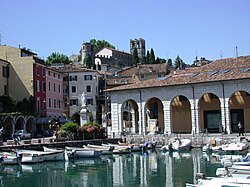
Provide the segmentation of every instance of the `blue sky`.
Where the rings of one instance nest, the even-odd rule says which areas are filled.
[[[106,40],[120,50],[129,52],[129,43],[130,39],[139,38],[145,39],[147,51],[153,48],[156,56],[163,58],[170,58],[174,60],[178,54],[187,64],[191,64],[196,56],[214,60],[222,58],[235,57],[235,48],[238,47],[238,52],[239,56],[250,55],[250,0],[135,0],[118,1],[116,0],[93,0],[89,1],[81,0],[72,0],[68,1],[58,0],[43,0],[41,1],[29,0],[22,1],[18,0],[1,0],[0,7],[1,13],[0,24],[1,44],[17,47],[19,45],[30,49],[37,53],[39,57],[46,58],[53,52],[58,52],[67,55],[78,54],[82,43],[88,41],[93,38],[99,40]]]

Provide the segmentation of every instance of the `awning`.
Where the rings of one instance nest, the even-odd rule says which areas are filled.
[[[49,124],[53,119],[54,118],[48,117],[38,117],[40,118],[36,118],[36,124]]]

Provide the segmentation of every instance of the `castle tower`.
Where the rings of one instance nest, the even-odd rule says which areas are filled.
[[[93,57],[93,50],[91,44],[89,42],[83,43],[81,51],[82,59],[82,63],[83,61],[87,55],[91,55],[89,56]]]
[[[138,57],[141,58],[144,56],[145,56],[145,40],[141,38],[132,40],[130,40],[130,53],[133,54],[134,48],[137,48],[138,53]]]

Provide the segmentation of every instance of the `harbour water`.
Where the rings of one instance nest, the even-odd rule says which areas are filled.
[[[46,162],[38,164],[27,165],[1,166],[0,177],[0,186],[11,187],[93,187],[122,187],[120,186],[129,187],[180,187],[185,186],[186,182],[191,183],[195,183],[195,173],[202,172],[207,176],[215,176],[216,168],[221,167],[221,164],[213,157],[204,153],[199,149],[194,149],[188,152],[170,154],[167,152],[162,152],[159,150],[154,151],[149,151],[145,153],[134,153],[126,155],[122,155],[102,156],[101,158],[89,159],[77,159],[66,162]]]

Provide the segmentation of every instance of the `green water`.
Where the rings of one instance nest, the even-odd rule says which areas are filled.
[[[41,164],[37,164],[16,166],[6,166],[1,168],[0,179],[0,186],[11,187],[81,187],[118,187],[122,186],[127,187],[158,187],[185,186],[186,182],[193,183],[196,172],[202,172],[206,174],[206,176],[215,176],[215,169],[222,166],[218,163],[215,158],[205,154],[198,150],[193,150],[189,152],[168,154],[168,152],[164,153],[160,151],[144,153],[134,153],[127,155],[104,156],[100,158],[92,159],[81,159],[71,160],[68,162],[46,162]]]

